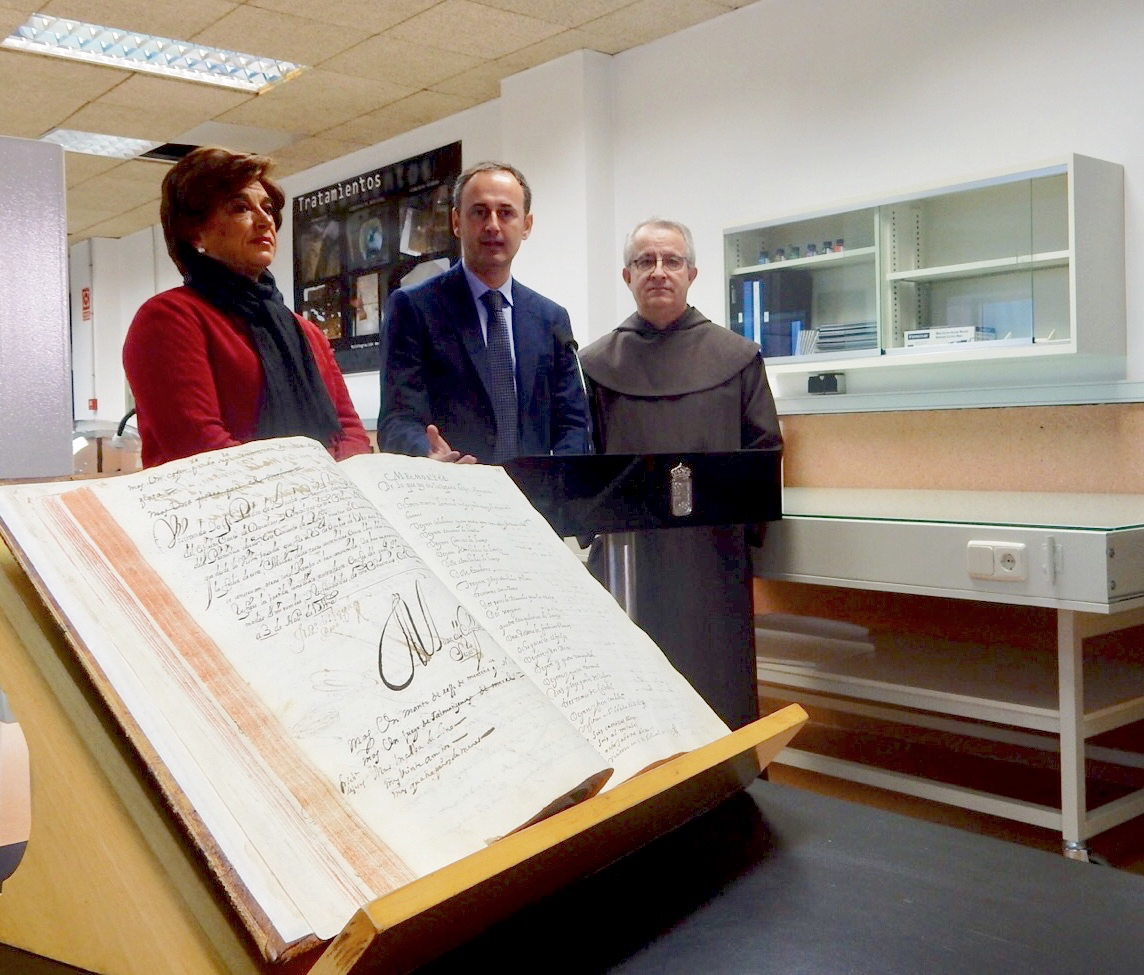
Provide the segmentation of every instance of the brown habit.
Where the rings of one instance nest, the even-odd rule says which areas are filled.
[[[644,453],[722,451],[781,446],[779,423],[758,346],[711,322],[690,306],[679,320],[659,331],[636,314],[582,352],[582,365],[590,386],[597,451],[609,453]],[[733,729],[758,717],[754,677],[754,643],[750,556],[743,528],[677,528],[635,533],[635,620]],[[597,546],[592,559],[593,571],[600,575],[602,560]]]

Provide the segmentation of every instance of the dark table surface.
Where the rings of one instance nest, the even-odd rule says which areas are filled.
[[[1069,973],[1112,975],[1144,972],[1144,877],[764,781],[757,781],[746,792],[600,873],[520,913],[427,968],[424,972],[492,971],[664,973],[828,973],[1001,975]]]

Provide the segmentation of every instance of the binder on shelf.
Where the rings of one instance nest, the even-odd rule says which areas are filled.
[[[733,276],[730,281],[729,324],[734,331],[761,346],[765,359],[787,357],[797,354],[799,334],[810,327],[811,276],[804,270],[771,267],[764,271],[754,271]]]

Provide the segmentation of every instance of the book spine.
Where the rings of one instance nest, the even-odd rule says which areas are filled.
[[[740,335],[745,335],[745,327],[742,302],[743,292],[743,283],[739,278],[734,278],[729,281],[728,310],[728,328]]]
[[[754,339],[754,296],[753,281],[744,279],[741,283],[742,295],[742,326],[739,333],[749,339]]]
[[[763,325],[763,284],[761,280],[756,279],[752,282],[753,322],[753,340],[758,344],[762,345]]]

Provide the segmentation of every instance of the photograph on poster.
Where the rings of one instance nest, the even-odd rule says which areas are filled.
[[[293,201],[295,272],[294,298],[297,311],[320,327],[330,340],[341,370],[348,373],[376,370],[385,301],[392,290],[440,273],[459,256],[459,246],[451,231],[450,198],[452,184],[461,171],[461,144],[457,142],[296,197]]]
[[[391,202],[361,208],[348,212],[345,221],[347,264],[351,271],[359,271],[366,268],[392,263],[397,259],[398,225],[396,206]]]
[[[353,309],[353,335],[371,335],[379,333],[382,297],[380,293],[378,272],[372,272],[358,276],[355,280],[354,293],[351,299],[351,305]]]
[[[344,337],[345,331],[343,327],[341,290],[337,281],[332,281],[303,289],[302,299],[298,307],[298,313],[320,327],[332,343]]]
[[[418,195],[402,204],[401,215],[400,249],[402,254],[416,257],[441,251],[448,248],[453,237],[450,218],[450,186],[440,185],[430,192]]]
[[[339,237],[341,228],[336,220],[323,217],[307,225],[303,234],[299,235],[296,247],[298,269],[305,280],[310,281],[339,276],[342,268],[340,257]]]

